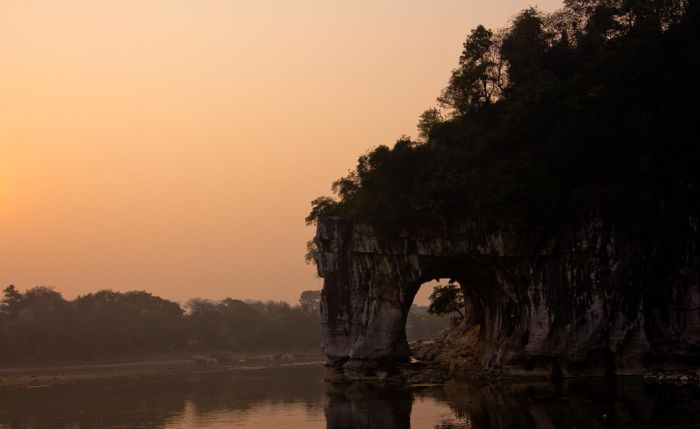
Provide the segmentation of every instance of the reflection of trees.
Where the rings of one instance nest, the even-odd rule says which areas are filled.
[[[237,371],[215,374],[205,374],[157,379],[132,380],[51,386],[43,389],[16,389],[0,390],[0,428],[4,425],[13,428],[122,428],[141,427],[152,428],[165,427],[168,422],[184,413],[186,404],[190,404],[197,417],[219,412],[238,412],[244,416],[257,406],[275,404],[296,404],[310,410],[319,410],[324,391],[318,366],[301,366],[248,371]]]

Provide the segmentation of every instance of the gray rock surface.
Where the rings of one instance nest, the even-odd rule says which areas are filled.
[[[411,354],[405,335],[405,319],[420,285],[436,278],[453,278],[463,290],[468,314],[460,326],[416,352],[456,376],[540,377],[615,374],[638,374],[656,365],[700,362],[700,283],[698,258],[699,220],[691,217],[680,241],[642,243],[596,221],[576,230],[547,233],[489,226],[476,222],[450,226],[417,228],[399,233],[381,234],[367,226],[331,217],[322,219],[317,225],[315,258],[319,275],[324,278],[321,308],[324,333],[323,347],[331,371],[350,380],[392,375],[396,367],[408,361]]]

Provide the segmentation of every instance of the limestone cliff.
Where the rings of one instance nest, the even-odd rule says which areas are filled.
[[[469,222],[451,226],[417,228],[399,233],[382,234],[369,227],[332,216],[318,221],[314,257],[324,284],[321,308],[324,331],[324,349],[334,376],[348,379],[381,378],[389,375],[412,354],[405,337],[405,320],[416,293],[423,283],[436,278],[453,278],[464,291],[468,315],[459,327],[434,345],[429,357],[455,375],[524,376],[630,374],[661,363],[678,365],[697,364],[700,360],[700,278],[698,272],[699,219],[690,218],[676,241],[634,239],[601,222],[591,222],[579,229],[547,233]]]

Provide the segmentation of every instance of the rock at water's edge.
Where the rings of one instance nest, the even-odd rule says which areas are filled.
[[[700,282],[698,272],[699,219],[689,219],[686,241],[640,243],[601,223],[593,222],[578,230],[559,233],[554,237],[507,228],[488,228],[478,223],[466,223],[450,228],[424,228],[398,234],[378,234],[373,228],[331,217],[319,220],[315,242],[318,250],[315,254],[319,275],[325,279],[321,307],[324,334],[323,350],[328,357],[329,369],[347,380],[377,378],[377,374],[393,374],[395,368],[408,360],[411,352],[405,338],[405,320],[416,293],[423,283],[438,278],[452,278],[463,288],[469,316],[441,342],[432,359],[453,375],[486,375],[510,377],[534,377],[627,374],[636,374],[668,362],[693,365],[700,362]]]

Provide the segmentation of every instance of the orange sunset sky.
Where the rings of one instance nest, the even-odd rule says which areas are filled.
[[[0,288],[14,282],[21,290],[39,285],[53,286],[67,298],[101,289],[144,290],[180,302],[192,297],[278,299],[295,302],[302,290],[322,287],[313,267],[304,264],[305,244],[314,231],[303,223],[314,197],[329,193],[330,183],[353,167],[358,156],[373,146],[392,143],[402,134],[414,135],[418,114],[433,105],[459,57],[466,34],[479,23],[497,29],[521,9],[533,4],[548,12],[562,5],[557,0],[362,0],[354,1],[118,0],[2,0],[0,10]]]

